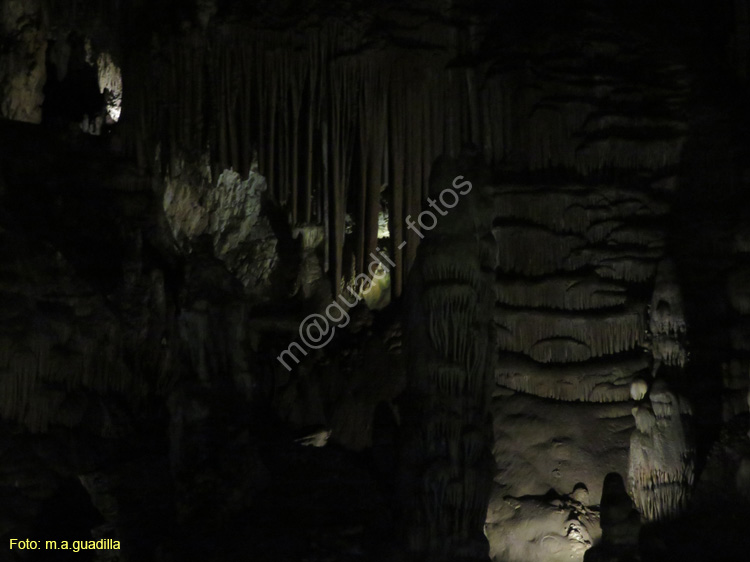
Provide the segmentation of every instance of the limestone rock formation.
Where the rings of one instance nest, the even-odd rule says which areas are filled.
[[[490,431],[487,420],[493,369],[491,319],[492,287],[483,269],[487,255],[476,241],[490,225],[485,207],[483,164],[480,159],[465,152],[457,161],[444,160],[436,166],[431,182],[430,196],[437,199],[444,190],[454,190],[459,179],[472,190],[424,237],[407,294],[410,309],[408,330],[409,376],[404,407],[404,436],[401,446],[404,469],[402,486],[406,504],[404,523],[408,534],[408,547],[414,556],[426,556],[439,560],[480,560],[487,557],[487,546],[477,526],[485,517],[491,480]]]
[[[648,398],[632,409],[636,428],[631,437],[629,458],[628,487],[636,505],[647,521],[661,520],[675,517],[686,510],[694,482],[695,452],[689,422],[692,411],[687,404],[668,388],[663,379],[659,378],[655,381],[648,394]]]
[[[650,323],[651,345],[655,363],[653,371],[657,371],[661,364],[684,368],[687,358],[687,351],[684,346],[684,340],[687,330],[681,291],[676,276],[674,263],[664,259],[660,264],[657,270],[653,295],[650,310]]]
[[[744,526],[750,513],[750,304],[749,121],[746,106],[750,52],[750,1],[666,0],[340,1],[6,0],[0,4],[0,480],[0,559],[18,562],[47,558],[129,562],[288,560],[311,562],[625,560],[744,561],[750,548]],[[39,540],[117,539],[120,550],[40,553],[5,547],[17,537]]]
[[[42,117],[43,89],[46,76],[47,21],[45,15],[44,2],[40,0],[7,0],[0,9],[0,36],[3,42],[3,51],[0,55],[0,115],[4,118],[33,123],[40,123]]]
[[[601,536],[599,513],[587,507],[588,499],[585,495],[585,487],[579,486],[573,494],[560,496],[554,493],[543,496],[535,496],[495,498],[490,506],[485,531],[491,546],[490,558],[502,560],[539,560],[560,561],[581,558]]]
[[[197,244],[204,235],[211,240],[214,256],[223,263],[242,283],[248,294],[262,297],[269,287],[272,275],[278,264],[277,239],[266,216],[262,215],[263,194],[266,190],[266,179],[253,170],[245,180],[236,172],[229,170],[222,171],[214,185],[210,185],[211,171],[206,169],[204,179],[192,183],[188,171],[183,172],[188,179],[183,180],[179,177],[167,180],[164,195],[164,209],[175,238],[187,252],[192,251],[191,244]]]

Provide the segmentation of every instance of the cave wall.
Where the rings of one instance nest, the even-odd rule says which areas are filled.
[[[39,531],[54,501],[79,501],[83,489],[95,509],[80,524],[125,543],[119,560],[233,559],[241,555],[350,559],[359,556],[481,560],[582,559],[592,545],[609,540],[602,489],[612,472],[621,475],[632,503],[622,506],[631,547],[633,508],[647,526],[685,517],[695,487],[695,505],[711,506],[725,480],[743,502],[750,479],[747,466],[746,189],[743,90],[746,79],[746,7],[739,1],[717,8],[708,27],[697,25],[710,8],[662,3],[504,3],[495,7],[448,2],[302,4],[210,2],[84,2],[74,11],[59,2],[3,4],[2,117],[44,126],[1,123],[0,182],[3,321],[0,330],[3,538]],[[42,88],[70,68],[65,52],[73,33],[85,38],[100,75],[105,60],[122,68],[122,119],[116,124],[102,118],[95,129],[60,117],[45,122]],[[289,371],[276,360],[308,313],[320,313],[346,287],[357,303],[329,346],[310,353]],[[353,279],[367,271],[376,246],[393,259],[391,307],[369,312]],[[475,190],[423,237],[406,227],[458,175],[470,179]],[[377,233],[387,210],[389,238]]]
[[[45,63],[47,42],[47,23],[42,2],[9,1],[3,3],[1,20],[4,46],[0,61],[0,80],[3,102],[0,108],[0,115],[4,118],[39,124],[41,120],[42,91],[46,77]]]

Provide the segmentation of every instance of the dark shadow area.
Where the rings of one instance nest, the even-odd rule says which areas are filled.
[[[80,483],[72,479],[65,479],[56,494],[44,502],[32,526],[30,536],[40,541],[40,549],[29,554],[28,560],[57,562],[82,561],[87,562],[96,560],[96,551],[87,549],[74,551],[74,542],[95,540],[90,531],[106,522],[100,514],[93,506],[89,495]],[[46,541],[54,541],[58,549],[46,549]],[[68,542],[69,550],[64,550],[62,546],[64,541]]]

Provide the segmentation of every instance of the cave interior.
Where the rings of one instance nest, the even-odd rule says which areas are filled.
[[[750,1],[746,0],[247,0],[0,0],[0,561],[193,562],[525,562],[746,561],[750,550],[750,157]]]

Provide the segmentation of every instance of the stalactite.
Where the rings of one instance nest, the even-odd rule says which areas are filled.
[[[249,174],[252,163],[253,154],[252,153],[253,149],[251,137],[252,109],[252,91],[250,78],[252,74],[250,49],[250,46],[241,43],[237,47],[239,55],[239,62],[241,69],[240,83],[241,93],[241,98],[239,102],[240,150],[240,166],[239,173],[244,177]]]
[[[291,165],[292,169],[291,186],[290,185],[292,200],[292,223],[297,225],[298,219],[298,195],[300,183],[299,178],[299,140],[300,116],[302,101],[302,90],[307,78],[305,71],[310,71],[306,65],[300,64],[300,60],[294,59],[293,70],[294,68],[294,75],[291,80],[292,126],[292,142]],[[311,203],[309,190],[305,190],[304,194],[306,197],[304,206],[305,210],[304,214],[306,223],[310,222],[310,207]]]
[[[196,85],[197,77],[194,73],[194,50],[191,42],[188,42],[188,48],[181,51],[183,59],[181,65],[186,76],[188,83],[187,87],[183,93],[185,98],[184,103],[184,119],[184,130],[182,134],[183,141],[183,145],[189,148],[197,145],[193,143],[194,135],[194,125],[197,114],[194,110],[194,99],[198,93]]]
[[[434,143],[433,161],[437,156],[448,153],[448,148],[445,133],[445,119],[447,103],[450,103],[445,98],[446,93],[443,76],[433,72],[431,75],[431,81],[428,87],[433,97],[434,109],[432,113],[431,133]]]
[[[646,193],[633,190],[603,186],[590,190],[575,186],[556,186],[555,188],[523,186],[509,186],[496,189],[495,204],[497,217],[526,221],[531,225],[538,225],[559,233],[585,234],[589,242],[599,242],[606,239],[614,229],[624,224],[625,219],[633,217],[654,218],[664,215],[669,211],[667,205],[655,200]],[[653,240],[650,234],[654,231],[644,228],[647,237],[635,236],[634,241],[638,244],[647,245]]]
[[[479,292],[482,282],[479,272],[480,261],[477,256],[467,253],[459,260],[457,256],[451,254],[437,253],[430,253],[430,259],[424,264],[424,277],[426,281],[437,285],[444,281],[456,281],[469,286]],[[470,253],[471,249],[470,244],[462,245],[462,244],[457,247]],[[467,267],[468,264],[473,267]]]
[[[562,364],[556,363],[542,363],[514,354],[505,354],[499,358],[495,372],[495,380],[498,385],[519,392],[563,401],[611,402],[628,400],[630,388],[633,381],[650,373],[650,363],[643,353],[632,355],[619,355],[583,362]]]
[[[228,63],[228,76],[227,80],[228,90],[226,97],[227,101],[227,115],[228,123],[230,164],[231,168],[238,171],[241,170],[240,147],[240,143],[238,130],[239,122],[239,106],[241,66],[236,56],[236,50],[233,44],[226,56]]]
[[[331,232],[329,195],[330,192],[328,178],[329,180],[328,164],[329,160],[328,151],[328,125],[327,121],[323,120],[321,126],[321,137],[323,162],[322,166],[323,186],[322,184],[323,198],[323,210],[324,230],[327,234]],[[331,245],[338,240],[337,232],[339,227],[338,223],[334,222],[335,226],[334,235],[326,237],[325,248],[325,272],[331,271],[331,255],[337,256],[335,249],[331,253]],[[335,283],[334,287],[338,290],[339,274],[337,273],[335,279]]]
[[[455,98],[455,91],[453,87],[453,72],[447,72],[446,78],[444,83],[447,111],[445,128],[447,141],[448,155],[455,156],[458,148],[456,140],[460,138],[459,127],[457,121],[457,107],[453,104],[457,101]]]
[[[221,169],[232,167],[245,176],[257,157],[258,171],[266,177],[272,198],[284,207],[293,222],[326,223],[326,198],[330,215],[327,242],[333,274],[337,284],[342,277],[340,248],[344,240],[342,221],[354,203],[357,238],[355,274],[364,269],[369,254],[377,244],[376,221],[381,188],[388,183],[395,268],[392,292],[398,296],[420,241],[414,232],[405,237],[402,226],[404,216],[420,214],[434,158],[446,152],[456,152],[461,143],[477,132],[476,116],[467,113],[479,111],[474,94],[466,91],[475,87],[473,79],[467,81],[464,69],[445,72],[442,63],[426,63],[422,53],[412,53],[395,63],[389,52],[383,57],[362,57],[357,53],[362,41],[361,28],[333,20],[316,29],[290,31],[268,30],[241,36],[234,30],[222,35],[187,34],[164,39],[156,49],[166,56],[152,58],[159,71],[148,77],[133,64],[126,69],[128,92],[123,114],[132,116],[130,131],[142,165],[146,166],[158,142],[165,166],[173,168],[210,148],[211,164]],[[328,151],[323,156],[323,122],[327,119]],[[349,178],[349,169],[362,170],[362,178]],[[343,143],[357,154],[341,153]],[[362,133],[359,142],[352,142],[353,132]],[[398,248],[406,240],[408,247]]]
[[[217,57],[216,74],[218,90],[216,99],[219,141],[219,168],[224,169],[228,168],[230,159],[229,153],[227,128],[228,122],[227,107],[228,107],[226,83],[225,83],[228,72],[227,64],[224,59],[224,50],[219,50],[216,55]]]
[[[278,145],[279,150],[278,169],[278,180],[280,195],[279,201],[282,206],[288,209],[291,225],[297,225],[297,194],[290,185],[290,177],[293,167],[290,156],[290,142],[294,134],[290,129],[290,119],[288,107],[289,103],[288,94],[292,95],[288,87],[290,70],[290,65],[286,51],[282,51],[277,64],[281,65],[279,91],[281,96],[280,105],[280,139]]]
[[[416,150],[417,146],[415,136],[420,136],[418,134],[409,136],[409,141],[405,145],[406,156],[404,169],[407,175],[405,179],[405,187],[407,192],[405,215],[415,217],[421,212],[422,201],[421,164],[421,151]],[[420,131],[421,113],[420,105],[421,101],[414,91],[407,90],[405,108],[406,113],[407,131]],[[406,247],[406,267],[409,268],[410,264],[414,263],[420,239],[414,232],[410,231],[406,237],[408,243]]]
[[[319,36],[315,33],[312,37],[309,54],[307,61],[308,91],[307,124],[307,145],[305,189],[305,222],[310,223],[312,219],[313,177],[313,161],[315,152],[313,144],[315,120],[319,115],[319,100],[318,87],[320,71],[319,67],[323,59],[321,54]],[[328,271],[326,258],[326,272]]]
[[[346,213],[350,172],[353,147],[352,139],[353,131],[353,117],[350,104],[351,88],[356,87],[355,74],[348,65],[332,70],[330,77],[331,83],[330,94],[331,152],[333,166],[334,206],[334,233],[336,256],[335,260],[336,266],[335,285],[337,289],[342,279],[343,269],[343,255],[345,219]]]
[[[411,103],[411,113],[413,117],[413,126],[411,130],[416,132],[411,138],[411,142],[409,143],[412,162],[410,166],[412,174],[412,189],[415,195],[414,200],[414,205],[415,215],[420,211],[429,193],[428,179],[424,174],[426,166],[424,159],[425,155],[423,149],[425,127],[424,118],[425,103],[418,90],[412,94]],[[419,244],[422,239],[414,239],[415,245]]]
[[[331,110],[329,114],[331,126],[331,144],[333,199],[334,233],[335,270],[334,285],[337,291],[343,275],[343,251],[346,205],[345,197],[346,195],[345,180],[342,176],[341,170],[344,165],[341,161],[343,149],[341,145],[341,123],[343,107],[340,107],[340,89],[333,83],[335,79],[331,77],[332,83],[331,92]]]
[[[268,162],[268,153],[271,149],[267,133],[267,125],[269,117],[268,103],[270,86],[265,82],[268,73],[265,52],[262,48],[256,46],[253,51],[254,59],[257,66],[257,71],[254,80],[259,85],[255,88],[258,102],[256,106],[257,115],[256,119],[257,127],[256,131],[257,139],[259,171],[265,175]],[[270,190],[273,195],[273,185]]]
[[[366,267],[365,258],[376,249],[378,233],[378,215],[380,207],[380,194],[383,183],[382,173],[384,154],[386,148],[387,122],[387,106],[386,89],[388,80],[383,71],[369,67],[361,92],[359,117],[360,141],[363,153],[361,162],[363,195],[361,202],[359,222],[360,226],[359,254],[357,258],[357,269],[362,272]]]
[[[276,71],[274,62],[275,57],[273,51],[265,57],[268,74],[265,75],[269,85],[268,110],[268,141],[269,145],[267,155],[267,161],[263,173],[268,177],[268,183],[272,190],[278,202],[282,202],[282,194],[279,186],[276,180],[277,176],[276,169],[276,154],[278,147],[276,140],[277,124],[277,106],[279,98],[279,75]]]
[[[369,188],[371,171],[370,167],[371,163],[370,152],[372,145],[371,133],[370,129],[374,122],[375,118],[368,113],[371,109],[369,103],[373,84],[372,75],[372,64],[367,64],[365,68],[364,83],[359,93],[358,106],[358,123],[360,152],[359,156],[360,172],[360,182],[361,188],[356,198],[357,211],[355,220],[357,233],[356,239],[355,262],[356,271],[363,271],[368,227],[367,220],[369,213]]]
[[[626,285],[605,281],[593,276],[584,277],[567,274],[538,280],[526,278],[518,279],[499,278],[495,284],[496,296],[498,303],[521,307],[543,307],[567,310],[603,309],[619,306],[626,302]]]
[[[582,356],[578,348],[585,345],[595,357],[613,354],[633,349],[643,341],[645,330],[644,310],[637,305],[619,313],[610,313],[605,316],[561,314],[534,310],[523,311],[499,310],[496,314],[496,322],[501,328],[498,332],[498,344],[501,348],[509,351],[530,353],[534,347],[541,342],[548,342],[544,347],[546,353],[551,353],[547,361],[566,362]]]
[[[404,106],[399,98],[400,92],[398,86],[403,80],[403,71],[402,67],[396,67],[389,94],[389,147],[391,151],[390,158],[391,162],[389,184],[391,188],[391,198],[389,228],[393,246],[395,266],[392,276],[393,293],[395,297],[401,296],[405,275],[405,266],[404,253],[402,246],[404,239],[403,225],[405,200],[404,195],[405,171],[405,123]]]
[[[435,95],[428,88],[427,78],[420,83],[424,97],[424,103],[421,104],[422,122],[422,132],[420,136],[420,145],[421,151],[420,160],[422,165],[421,176],[423,199],[424,202],[429,195],[429,181],[431,168],[433,160],[441,154],[433,151],[432,124],[432,101]]]
[[[534,276],[551,273],[572,267],[571,254],[585,247],[585,240],[579,237],[571,235],[564,236],[538,227],[503,226],[494,228],[492,232],[498,242],[498,249],[497,264],[502,271]],[[503,251],[505,247],[524,248],[534,249],[528,253]]]
[[[193,136],[191,139],[190,147],[203,150],[204,130],[204,90],[205,86],[204,79],[204,64],[205,66],[202,41],[197,48],[194,44],[191,53],[191,58],[194,67],[190,70],[194,80],[194,93],[193,97],[194,103],[191,113],[193,126]]]

